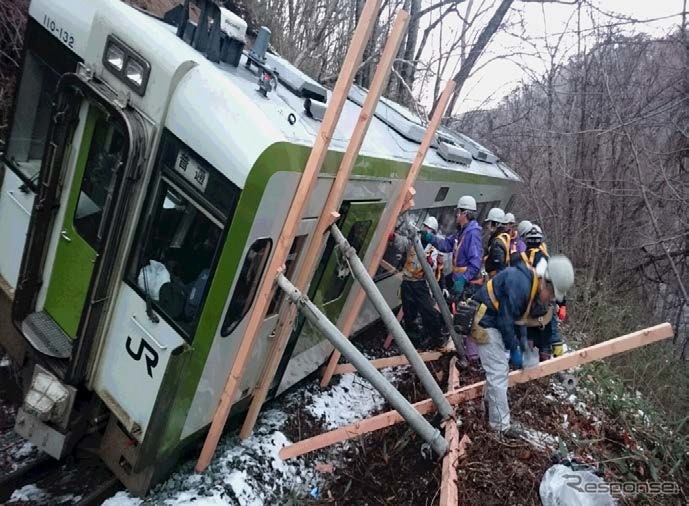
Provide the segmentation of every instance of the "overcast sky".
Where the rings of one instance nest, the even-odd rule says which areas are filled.
[[[516,52],[524,53],[545,52],[546,41],[552,46],[562,32],[566,32],[561,45],[568,56],[576,52],[576,36],[577,22],[576,7],[571,5],[524,3],[516,0],[508,18],[515,31],[523,32],[537,47],[532,47],[513,36],[502,33],[496,34],[477,66],[496,56],[512,54]],[[672,16],[683,11],[683,0],[589,0],[594,9],[582,7],[581,28],[591,35],[592,15],[599,26],[626,21],[604,15],[609,12],[644,22],[623,24],[617,28],[629,33],[645,32],[653,36],[661,36],[676,29],[681,21],[681,16]],[[477,72],[464,87],[460,102],[455,112],[459,112],[492,105],[509,92],[523,80],[528,80],[528,74],[514,60],[539,73],[545,70],[543,63],[535,56],[515,56],[510,59],[500,59],[488,64]],[[457,17],[443,24],[443,37],[448,42],[453,36],[452,32],[461,26]],[[430,50],[437,54],[441,35],[439,30],[429,44]],[[474,0],[475,9],[483,0]],[[456,62],[447,68],[454,70]],[[446,78],[450,77],[451,70],[448,70]],[[431,101],[426,96],[424,103]]]

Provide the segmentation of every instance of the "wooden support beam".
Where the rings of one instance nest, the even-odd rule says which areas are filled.
[[[347,98],[349,90],[362,60],[364,50],[371,35],[382,0],[367,0],[354,33],[322,122],[290,207],[281,233],[274,247],[274,251],[257,292],[245,331],[241,341],[202,450],[196,465],[196,472],[203,472],[209,464],[216,448],[231,408],[237,397],[239,385],[249,362],[259,330],[265,318],[278,271],[285,263],[303,214],[317,180],[323,162],[327,154],[329,145]]]
[[[414,190],[413,185],[419,173],[442,118],[445,110],[455,88],[455,81],[449,80],[438,101],[437,106],[428,126],[415,158],[411,165],[405,181],[394,200],[388,204],[389,211],[378,226],[382,231],[380,237],[386,238],[394,231],[398,217],[409,202],[413,203]],[[365,299],[365,292],[360,286],[356,285],[351,305],[347,304],[345,307],[347,312],[344,319],[340,325],[340,329],[343,335],[350,336],[361,307]],[[387,240],[381,240],[377,243],[368,268],[369,276],[374,276],[383,257],[387,246]],[[321,386],[325,386],[329,384],[341,354],[336,349],[332,354],[322,377]]]
[[[536,367],[524,370],[512,371],[508,377],[510,386],[523,383],[581,365],[599,360],[633,349],[673,337],[672,324],[664,323],[616,338],[542,362]],[[375,416],[296,443],[280,450],[280,458],[288,459],[377,430],[394,425],[403,421],[402,417],[393,410]],[[445,395],[452,406],[479,397],[483,394],[485,380],[474,384],[450,391]],[[430,398],[413,405],[422,415],[435,411],[435,406]]]
[[[456,419],[448,419],[445,423],[445,436],[448,443],[449,450],[443,459],[442,464],[440,498],[439,506],[457,506],[459,501],[457,483],[457,462],[459,458],[459,445],[460,439]],[[459,372],[457,368],[457,360],[454,356],[449,365],[448,382],[448,391],[459,389]]]
[[[394,60],[406,32],[409,15],[407,11],[400,11],[397,16],[361,110],[360,114],[325,204],[302,260],[294,284],[304,294],[308,289],[308,284],[319,261],[326,232],[339,217],[339,211],[344,193],[377,105],[389,78]],[[292,332],[292,326],[296,313],[296,306],[291,304],[283,304],[281,310],[273,343],[254,391],[251,404],[240,432],[240,438],[246,438],[251,434],[261,408],[265,400]]]
[[[383,344],[383,349],[388,349],[391,345],[393,341],[393,337],[391,332],[388,332],[388,333],[385,340]],[[403,308],[400,308],[397,315],[397,320],[401,322],[403,318]]]
[[[372,360],[371,363],[376,369],[380,369],[388,367],[394,367],[409,364],[408,359],[403,355],[395,356]],[[435,361],[441,358],[449,350],[440,350],[442,351],[423,352],[419,354],[424,362],[428,362]],[[338,364],[333,374],[344,374],[356,372],[356,368],[351,364]]]

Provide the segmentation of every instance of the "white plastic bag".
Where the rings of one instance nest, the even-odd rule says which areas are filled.
[[[164,264],[161,263],[154,260],[149,260],[149,264],[142,268],[137,279],[139,288],[145,291],[147,284],[148,288],[148,293],[153,301],[158,301],[160,288],[171,280],[170,275]],[[144,270],[146,279],[144,281]]]
[[[576,470],[564,465],[558,464],[549,468],[545,473],[542,479],[539,490],[541,500],[544,506],[612,506],[616,504],[603,480],[588,470]]]

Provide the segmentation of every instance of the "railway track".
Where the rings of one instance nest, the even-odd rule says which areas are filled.
[[[0,367],[0,504],[7,504],[12,498],[11,504],[59,504],[98,505],[124,487],[96,456],[97,440],[86,440],[80,444],[74,453],[62,461],[58,461],[47,455],[40,452],[13,431],[16,409],[20,398],[19,386],[13,377],[9,367]]]

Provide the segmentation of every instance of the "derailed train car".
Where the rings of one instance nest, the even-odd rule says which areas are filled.
[[[249,51],[244,50],[246,24],[235,15],[202,0],[200,18],[194,23],[188,16],[188,1],[161,20],[114,0],[32,0],[25,49],[9,134],[2,158],[3,175],[0,208],[0,272],[7,297],[2,301],[3,328],[11,318],[17,331],[0,334],[0,342],[25,373],[25,395],[15,430],[57,459],[69,453],[86,433],[102,432],[101,457],[132,492],[143,494],[166,474],[184,449],[207,430],[244,332],[257,288],[273,249],[319,127],[319,113],[326,105],[330,92],[279,57],[265,52],[265,31]],[[345,194],[339,226],[366,262],[370,243],[387,240],[377,226],[407,174],[425,128],[409,110],[385,99],[379,104]],[[454,226],[454,205],[461,194],[476,195],[482,213],[492,206],[510,207],[518,177],[491,152],[459,133],[440,131],[417,180],[413,217],[421,222],[429,212],[438,218],[445,233]],[[367,92],[353,86],[288,258],[287,275],[299,268],[300,256],[314,229]],[[270,393],[275,396],[317,370],[333,351],[330,344],[306,326],[295,327]],[[335,323],[346,312],[352,280],[332,242],[326,244],[309,295]],[[245,409],[269,351],[281,294],[274,296],[232,412]],[[391,307],[399,305],[394,251],[374,278]],[[366,304],[357,319],[357,330],[377,320],[377,313]]]

